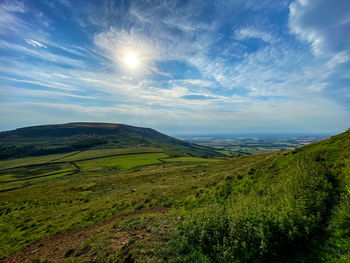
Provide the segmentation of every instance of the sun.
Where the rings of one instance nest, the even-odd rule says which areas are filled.
[[[136,68],[140,62],[136,55],[132,53],[127,54],[124,58],[124,61],[127,66],[131,68]]]

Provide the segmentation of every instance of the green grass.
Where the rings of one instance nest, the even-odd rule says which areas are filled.
[[[30,157],[20,158],[8,160],[0,160],[0,170],[5,169],[13,168],[15,167],[36,164],[41,164],[49,162],[60,162],[64,161],[64,162],[80,160],[85,159],[102,157],[107,155],[128,154],[137,153],[158,152],[162,152],[163,150],[162,148],[150,147],[140,147],[136,148],[114,149],[92,150],[76,151],[67,153],[59,154],[53,154],[41,156]]]
[[[265,162],[255,164],[247,171],[240,173],[235,173],[227,177],[218,195],[223,205],[212,205],[205,209],[196,209],[188,219],[179,227],[173,243],[174,256],[178,262],[308,262],[312,261],[321,262],[348,262],[350,249],[350,218],[349,214],[350,202],[349,179],[350,164],[348,159],[350,155],[350,131],[334,138],[290,152],[265,155],[269,159]],[[245,158],[249,163],[250,158]]]
[[[29,186],[22,189],[0,193],[0,258],[14,252],[40,238],[70,229],[93,225],[105,219],[130,212],[141,211],[154,207],[168,207],[170,212],[158,214],[141,213],[103,227],[97,236],[80,244],[74,244],[76,251],[87,246],[91,249],[86,254],[67,258],[65,262],[104,262],[129,259],[135,262],[225,262],[348,262],[350,249],[350,131],[325,141],[287,152],[264,154],[218,161],[193,158],[168,158],[165,153],[145,153],[108,157],[76,162],[81,168],[81,172],[68,176],[63,176]],[[112,242],[115,231],[123,231],[130,234],[129,245],[120,251],[110,251],[107,246]],[[141,240],[131,235],[138,231],[148,232],[147,237]]]
[[[3,244],[0,257],[8,254],[43,236],[70,229],[89,225],[118,214],[139,209],[156,206],[173,207],[180,210],[185,205],[188,209],[201,203],[205,204],[206,198],[198,201],[196,197],[199,191],[205,193],[209,183],[214,185],[222,179],[224,175],[218,171],[210,175],[206,173],[207,164],[184,165],[159,163],[158,159],[168,156],[160,152],[159,154],[144,154],[103,158],[84,162],[88,164],[87,168],[95,171],[85,171],[53,181],[47,181],[18,190],[0,193],[0,204],[2,204],[0,212],[0,243]],[[105,165],[117,165],[116,159],[121,167],[125,168],[157,162],[158,166],[146,166],[137,170],[128,170],[124,172],[117,172],[113,170],[103,169]],[[244,166],[244,160],[234,160]],[[84,168],[83,162],[76,162]],[[214,172],[217,168],[211,168]],[[133,193],[131,189],[137,189]]]
[[[17,181],[9,182],[5,184],[0,184],[0,191],[3,191],[12,189],[28,187],[34,185],[38,183],[49,181],[65,176],[71,174],[72,171],[63,171],[65,170],[58,172],[60,173],[47,174],[47,176],[43,177],[34,178],[29,181]]]
[[[84,171],[93,170],[104,168],[115,168],[119,170],[124,170],[129,169],[140,166],[148,165],[152,164],[161,163],[160,158],[168,157],[168,155],[161,153],[146,153],[142,154],[137,154],[125,155],[109,157],[94,159],[93,160],[79,161],[76,162],[79,167]]]
[[[59,154],[55,154],[40,156],[30,157],[20,158],[8,160],[1,160],[0,163],[0,170],[12,168],[16,167],[21,166],[36,164],[40,164],[50,162],[56,159],[75,153],[76,152],[72,152],[70,153]]]
[[[7,170],[0,171],[0,191],[3,191],[16,188],[21,188],[32,185],[37,183],[46,181],[50,180],[66,175],[68,175],[73,172],[76,171],[76,167],[69,163],[61,163],[57,164],[53,163],[53,164],[42,165],[38,166],[31,166],[14,168]]]
[[[166,158],[162,160],[165,162],[172,162],[189,163],[198,163],[213,162],[222,161],[219,159],[210,159],[206,158],[190,157],[177,157],[175,158]]]
[[[57,160],[58,162],[67,161],[74,161],[93,158],[97,158],[106,156],[111,155],[127,154],[140,153],[146,153],[163,152],[163,148],[147,147],[141,147],[137,148],[115,149],[106,149],[88,150],[82,151],[64,158]]]

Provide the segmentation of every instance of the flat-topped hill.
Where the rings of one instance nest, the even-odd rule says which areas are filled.
[[[68,152],[72,151],[90,149],[119,148],[142,147],[160,147],[174,155],[186,155],[200,157],[206,157],[221,156],[221,154],[210,148],[200,146],[182,141],[178,139],[168,136],[150,128],[137,127],[123,124],[103,123],[78,122],[74,123],[45,125],[21,128],[9,131],[0,132],[0,159],[12,158]]]

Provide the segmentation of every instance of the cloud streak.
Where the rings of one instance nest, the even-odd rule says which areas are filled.
[[[346,0],[340,0],[335,3],[331,0],[317,1],[311,1],[297,0],[290,4],[289,24],[291,31],[297,35],[301,39],[310,43],[316,55],[332,53],[336,53],[350,50],[350,2]]]
[[[39,116],[35,119],[42,124],[53,115],[57,122],[82,120],[121,122],[143,126],[151,126],[168,132],[186,130],[194,132],[232,132],[261,130],[267,132],[311,131],[313,127],[320,132],[341,131],[350,120],[349,59],[348,3],[341,1],[342,8],[332,6],[331,1],[290,1],[277,4],[271,1],[238,1],[230,2],[166,1],[158,2],[122,1],[86,2],[77,0],[51,4],[31,2],[5,1],[0,6],[0,23],[2,14],[7,20],[0,27],[0,107],[3,112],[2,129],[16,127],[26,122],[23,117],[17,123],[4,115],[18,116],[24,112]],[[130,53],[134,54],[140,62],[138,67],[132,70],[124,65],[124,58]],[[322,19],[326,9],[330,10],[326,23]],[[29,125],[36,121],[32,116]],[[57,117],[57,112],[63,116]]]
[[[30,39],[25,39],[25,41],[26,43],[35,47],[41,47],[46,48],[48,47],[44,44],[34,40]]]

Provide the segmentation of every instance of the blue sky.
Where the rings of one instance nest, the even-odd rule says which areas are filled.
[[[169,134],[302,133],[338,133],[350,127],[350,0],[335,0],[253,1],[249,0],[197,1],[137,1],[29,0],[25,1],[5,0],[0,2],[0,130],[40,124],[85,121],[113,122],[154,128]]]

